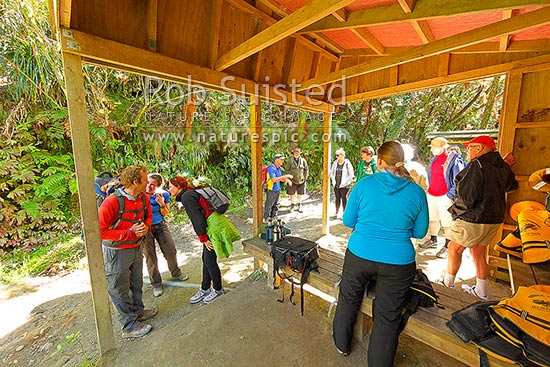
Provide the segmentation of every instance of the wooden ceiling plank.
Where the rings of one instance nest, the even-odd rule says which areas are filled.
[[[449,84],[458,83],[500,75],[515,70],[546,68],[550,60],[550,55],[545,55],[503,64],[489,66],[448,75],[435,77],[408,83],[400,84],[396,86],[390,86],[346,96],[345,100],[341,98],[333,98],[335,103],[350,103],[399,94],[407,93],[424,89],[444,86]]]
[[[58,4],[59,8],[59,23],[60,27],[66,28],[70,28],[71,24],[71,17],[72,1],[70,0],[59,0]]]
[[[377,25],[389,24],[403,21],[424,20],[446,17],[450,16],[471,14],[510,9],[516,9],[540,5],[550,5],[549,0],[501,0],[479,1],[434,0],[417,0],[413,13],[404,13],[400,5],[394,5],[372,8],[351,12],[349,13],[347,22],[342,22],[332,17],[326,17],[299,31],[297,33],[337,30],[353,28],[359,28]]]
[[[302,87],[298,90],[304,90],[313,85],[323,85],[340,80],[344,77],[348,78],[369,73],[396,65],[447,52],[491,39],[503,35],[517,32],[545,24],[550,23],[550,7],[546,7],[540,9],[478,28],[449,37],[390,56],[373,60],[365,63],[346,68],[324,76],[304,81]]]
[[[432,42],[436,40],[427,21],[419,20],[421,21],[412,21],[411,23],[416,32],[419,36],[424,44],[426,44]]]
[[[287,16],[263,31],[242,43],[218,58],[215,64],[215,70],[221,71],[241,61],[255,53],[293,34],[297,31],[307,26],[341,8],[353,2],[355,0],[317,0],[306,5]]]
[[[511,39],[511,35],[504,35],[500,37],[499,42],[499,51],[503,52],[507,50],[509,43]],[[509,9],[508,10],[504,10],[502,14],[502,20],[511,18],[513,14],[513,10]]]
[[[414,9],[416,1],[417,0],[398,0],[398,2],[401,7],[405,13],[412,13]]]
[[[218,47],[220,30],[221,24],[222,12],[223,0],[212,0],[212,5],[211,30],[211,36],[209,48],[209,67],[213,67],[216,60],[218,56]]]
[[[385,52],[385,48],[378,40],[375,36],[370,33],[367,29],[363,28],[358,28],[356,29],[352,29],[351,31],[359,38],[378,54],[382,56]]]
[[[76,30],[72,30],[73,38],[62,37],[60,41],[63,52],[81,56],[91,63],[115,69],[124,70],[138,74],[158,77],[163,79],[185,84],[189,83],[189,78],[192,78],[192,82],[215,90],[227,92],[233,91],[240,96],[243,88],[247,97],[257,92],[257,83],[251,80],[199,66],[177,59],[136,47],[84,33]],[[311,111],[325,112],[332,111],[332,105],[312,98],[308,99],[300,94],[292,94],[282,89],[276,90],[269,86],[268,91],[262,86],[259,97],[272,103],[284,104],[291,107]]]
[[[257,18],[262,19],[265,25],[270,26],[276,23],[277,21],[266,13],[242,0],[224,0],[224,1],[246,13],[254,16]],[[338,59],[338,57],[314,42],[310,40],[302,35],[297,35],[297,37],[301,37],[305,45],[311,49],[316,51],[320,51],[324,56],[332,60]],[[339,53],[343,52],[343,49],[331,41],[330,48],[328,43],[329,39],[320,33],[313,36],[318,39],[322,38],[328,41],[319,43],[329,48],[334,52]],[[288,15],[284,10],[279,9],[277,14],[283,17]],[[271,0],[262,0],[262,4],[265,5],[272,2]]]
[[[156,52],[157,48],[157,41],[158,19],[158,0],[147,0],[147,24],[148,46],[148,50]]]
[[[313,78],[317,76],[319,70],[320,64],[320,54],[319,52],[315,52],[313,56],[313,61],[312,59],[311,66],[309,76],[311,78]]]

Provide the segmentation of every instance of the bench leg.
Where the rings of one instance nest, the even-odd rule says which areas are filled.
[[[364,338],[369,332],[372,327],[372,318],[362,312],[359,312],[357,318],[356,323],[354,329],[355,330],[354,334],[355,338],[359,341],[362,341]]]

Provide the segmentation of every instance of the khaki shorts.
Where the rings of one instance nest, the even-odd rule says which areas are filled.
[[[433,196],[427,193],[427,198],[429,214],[429,221],[440,222],[442,227],[447,228],[451,227],[453,223],[452,216],[448,210],[448,208],[452,206],[453,202],[446,195],[438,196]]]
[[[481,224],[466,222],[460,219],[456,219],[449,231],[449,238],[453,241],[464,247],[469,248],[475,247],[477,245],[488,246],[502,224]]]

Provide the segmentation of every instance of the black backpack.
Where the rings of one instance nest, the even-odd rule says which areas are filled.
[[[229,197],[220,190],[211,186],[206,186],[201,188],[195,189],[196,192],[200,194],[203,198],[209,202],[212,207],[205,209],[209,210],[213,210],[220,214],[224,214],[228,209],[231,203]]]
[[[307,281],[310,271],[318,271],[318,265],[317,260],[319,257],[317,249],[317,243],[302,238],[289,236],[275,242],[271,246],[271,255],[273,259],[273,276],[275,281],[277,274],[281,279],[290,279],[292,287],[291,289],[290,302],[294,304],[292,299],[294,295],[294,283],[293,278],[295,274],[300,274],[300,280],[301,316],[304,312],[304,303],[303,286]],[[284,282],[282,289],[282,298],[277,301],[284,302]],[[289,269],[293,272],[289,275],[284,270]]]
[[[404,306],[404,312],[401,321],[399,331],[403,330],[410,316],[415,312],[418,307],[432,307],[436,306],[443,309],[444,308],[438,301],[438,297],[431,284],[428,278],[421,269],[417,269],[412,283],[408,291]]]

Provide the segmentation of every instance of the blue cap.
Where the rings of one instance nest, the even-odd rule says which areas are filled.
[[[282,159],[286,158],[281,154],[275,154],[274,158],[273,158],[274,160],[280,158],[284,158]]]

